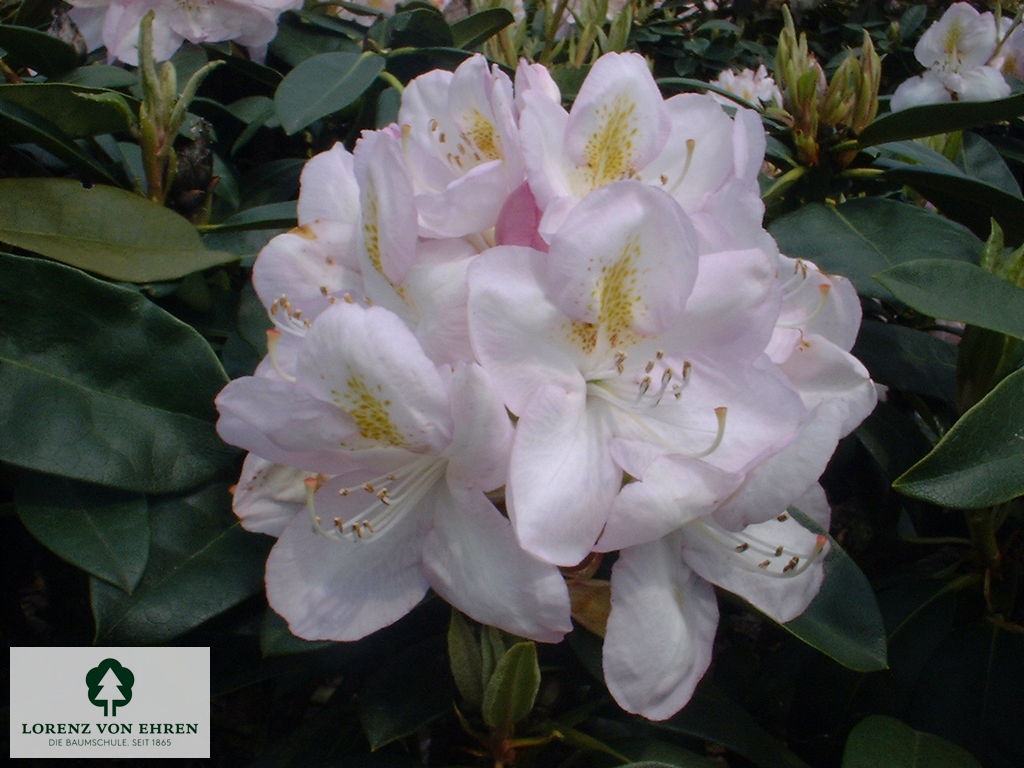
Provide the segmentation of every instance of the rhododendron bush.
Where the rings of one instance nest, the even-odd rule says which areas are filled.
[[[1021,498],[1024,491],[1024,196],[1024,89],[1018,78],[1021,15],[1013,4],[796,3],[388,3],[49,1],[0,1],[0,292],[0,366],[11,639],[14,645],[199,645],[212,647],[213,758],[226,765],[548,766],[1019,765],[1024,754],[1014,717],[1022,703]]]

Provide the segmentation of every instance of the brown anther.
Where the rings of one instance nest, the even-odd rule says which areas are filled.
[[[355,303],[353,298],[352,297],[349,293],[345,293],[342,298],[345,303],[351,304]]]
[[[344,496],[348,496],[350,492],[350,488],[341,488],[343,489],[339,489],[338,494],[344,497]]]
[[[800,559],[798,556],[793,556],[789,561],[783,569],[783,573],[787,573],[797,567]]]
[[[661,361],[664,357],[664,352],[660,350],[657,350],[655,356],[656,360]]]
[[[645,372],[646,373],[650,373],[653,369],[655,365],[654,361],[648,361],[644,368]]]
[[[338,530],[343,532],[345,524],[345,522],[343,519],[335,517],[333,521],[334,525]]]
[[[319,289],[322,296],[327,297],[329,293],[327,286],[320,285]]]
[[[660,183],[664,186],[666,186],[668,182],[668,176],[664,174],[661,174],[659,178],[660,179]]]
[[[333,258],[329,257],[325,257],[325,262],[328,266],[332,266],[336,264],[336,263]]]
[[[765,560],[760,563],[759,563],[757,567],[761,569],[767,568],[770,564],[770,560]]]
[[[362,526],[366,528],[371,533],[375,532],[374,531],[372,524],[368,520],[364,520],[363,522],[362,520]]]
[[[368,493],[375,493],[376,491],[375,487],[369,483],[364,483],[361,488]]]
[[[446,134],[442,132],[439,136],[439,142],[441,143],[445,143],[446,141]]]
[[[785,512],[784,512],[777,516],[776,520],[780,522],[785,522],[789,519],[789,515]]]
[[[352,523],[352,530],[356,533],[357,537],[361,539],[363,536],[361,525],[360,523]]]
[[[782,545],[778,545],[773,556],[777,557],[781,556],[784,550],[784,548]]]
[[[735,547],[735,551],[741,553],[746,551],[749,547],[748,543],[744,542]]]
[[[649,376],[645,376],[641,382],[639,390],[641,396],[645,395],[649,389],[651,384],[651,380]]]
[[[431,131],[435,131],[438,129],[439,125],[438,121],[435,119],[431,119],[429,126]]]

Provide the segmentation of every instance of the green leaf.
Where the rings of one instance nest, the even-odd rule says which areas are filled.
[[[188,221],[172,211],[128,191],[100,185],[88,188],[71,179],[11,178],[0,180],[0,240],[112,279],[133,282],[172,280],[202,269],[236,260],[233,254],[205,249],[196,229]]]
[[[242,230],[288,228],[296,226],[296,201],[286,201],[256,206],[239,212],[219,223],[204,228],[204,233]]]
[[[131,593],[141,577],[148,558],[149,542],[148,508],[144,497],[86,484],[62,478],[23,472],[16,489],[16,503],[18,515],[32,535],[59,556],[91,574]]]
[[[931,452],[894,482],[893,487],[904,494],[943,506],[961,509],[981,508],[1006,502],[1024,493],[1024,408],[1024,368],[1004,378],[995,388],[964,414],[942,438]]]
[[[769,227],[781,250],[789,256],[814,261],[822,270],[848,276],[861,294],[871,298],[892,298],[872,277],[882,269],[911,260],[923,258],[941,258],[976,262],[982,248],[982,242],[962,226],[921,208],[889,200],[862,197],[836,206],[813,203],[775,221]]]
[[[912,261],[886,270],[876,275],[876,279],[892,292],[901,301],[928,316],[962,322],[1024,339],[1024,290],[972,264],[942,259],[926,259]]]
[[[1001,189],[962,173],[948,173],[921,166],[899,164],[891,166],[886,172],[885,178],[914,188],[948,216],[967,226],[976,233],[988,234],[990,218],[996,218],[1007,233],[1015,240],[1024,239],[1024,199]]]
[[[886,644],[886,632],[874,592],[861,570],[830,535],[830,550],[824,562],[825,578],[820,591],[802,615],[781,626],[804,642],[816,648],[847,668],[863,672],[887,669]],[[805,527],[821,535],[826,533],[799,511],[791,508],[790,513]]]
[[[842,768],[928,768],[981,768],[981,764],[966,750],[938,736],[914,730],[895,718],[879,715],[870,715],[862,720],[850,733],[844,751]]]
[[[213,399],[227,380],[212,349],[196,332],[137,293],[91,278],[76,270],[40,259],[0,255],[0,329],[0,417],[6,428],[0,446],[0,459],[25,468],[131,491],[161,493],[183,491],[233,468],[238,453],[224,446],[215,433]]]
[[[36,144],[77,170],[87,179],[103,181],[116,186],[121,182],[93,157],[85,152],[77,143],[56,124],[30,110],[8,101],[0,100],[0,142],[5,143],[23,142]],[[27,204],[32,201],[24,200],[21,204]],[[7,198],[4,198],[6,211]]]
[[[866,320],[862,324],[853,353],[869,370],[873,379],[879,383],[905,391],[918,393],[952,402],[955,397],[955,380],[957,357],[957,347],[926,332],[903,326]]]
[[[91,64],[91,65],[79,67],[61,76],[61,82],[81,87],[110,89],[127,88],[135,85],[138,81],[137,74],[117,66],[100,64]]]
[[[889,483],[928,453],[932,446],[912,416],[887,402],[879,402],[872,413],[855,432],[856,437],[878,464]]]
[[[511,726],[528,716],[532,709],[540,686],[541,675],[538,663],[536,645],[528,641],[515,644],[503,655],[496,665],[484,692],[482,711],[485,722],[492,727],[507,733]]]
[[[332,52],[317,55],[303,61],[285,77],[275,93],[275,107],[282,126],[288,134],[293,134],[317,120],[340,110],[352,103],[365,92],[384,68],[385,60],[379,55],[367,52],[362,54]]]
[[[392,656],[372,671],[361,688],[358,700],[360,722],[373,750],[413,733],[425,724],[451,711],[454,693],[445,658],[443,637],[434,637]]]
[[[788,749],[784,744],[761,727],[749,713],[733,701],[706,679],[698,687],[690,701],[680,713],[665,721],[650,723],[654,729],[693,737],[723,745],[762,768],[808,768],[807,764]]]
[[[270,544],[269,538],[245,532],[230,510],[230,496],[226,486],[217,484],[184,497],[164,497],[150,502],[151,543],[149,561],[141,580],[131,596],[100,580],[91,581],[91,597],[97,644],[164,644],[262,590],[264,565]]]
[[[479,45],[500,31],[514,22],[514,17],[509,11],[503,8],[492,8],[468,15],[451,25],[452,44],[458,48],[471,49]]]
[[[394,49],[400,48],[453,47],[453,33],[441,14],[434,8],[414,8],[407,11],[402,11],[387,19],[383,25],[370,33],[375,36],[379,34],[386,47]]]
[[[879,117],[862,132],[858,139],[863,148],[887,142],[929,136],[1003,121],[1024,114],[1024,92],[1000,100],[985,102],[953,102],[941,104],[920,106],[886,114]]]
[[[61,83],[22,83],[0,85],[0,101],[15,104],[40,116],[59,127],[64,134],[72,138],[78,138],[125,131],[130,127],[128,100],[123,94],[104,88],[91,88]],[[112,101],[97,100],[95,96],[104,99],[120,99],[124,105],[123,110]]]
[[[476,709],[482,704],[484,691],[483,680],[483,666],[480,643],[472,627],[466,619],[453,609],[451,615],[447,639],[449,664],[458,690],[463,699]]]
[[[287,656],[326,648],[338,644],[328,641],[308,641],[294,636],[289,630],[286,621],[272,610],[268,609],[265,613],[260,629],[260,649],[264,657]]]
[[[996,147],[975,133],[965,133],[963,137],[961,149],[957,161],[965,173],[990,185],[998,188],[1014,196],[1021,197],[1020,186]]]
[[[75,67],[78,63],[78,55],[71,46],[50,35],[28,27],[12,25],[0,25],[0,49],[4,49],[7,53],[5,60],[10,66],[20,66],[29,67],[47,76],[58,75]]]

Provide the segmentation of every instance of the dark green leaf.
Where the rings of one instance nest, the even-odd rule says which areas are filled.
[[[928,453],[932,446],[913,417],[886,402],[879,402],[872,413],[857,430],[855,435],[879,466],[889,482],[893,480]]]
[[[215,433],[213,399],[227,380],[211,348],[196,332],[137,293],[91,278],[79,271],[44,260],[0,255],[0,329],[0,411],[6,432],[0,444],[0,458],[18,466],[131,491],[162,493],[182,491],[206,481],[234,466],[236,453],[224,446]]]
[[[450,711],[454,694],[446,662],[443,637],[435,637],[405,650],[391,657],[371,673],[362,687],[359,697],[359,719],[373,751],[412,733],[424,725]]]
[[[962,322],[1024,339],[1024,290],[970,263],[940,259],[925,259],[912,261],[890,268],[876,275],[876,279],[896,295],[898,299],[919,311],[932,317]]]
[[[952,402],[955,396],[955,382],[957,347],[926,332],[903,326],[866,320],[862,324],[853,353],[867,367],[876,382],[905,391],[918,393]]]
[[[541,681],[541,675],[538,663],[536,646],[532,641],[514,644],[497,663],[484,692],[482,710],[484,720],[492,727],[507,733],[511,726],[523,719],[532,711]]]
[[[447,637],[449,661],[453,677],[460,694],[465,701],[475,708],[479,708],[482,703],[484,693],[482,667],[481,646],[474,630],[467,620],[453,608]]]
[[[86,152],[67,134],[54,123],[33,111],[8,101],[0,100],[0,143],[13,143],[20,142],[36,144],[77,170],[87,179],[101,181],[117,186],[119,181],[111,171]],[[4,197],[5,209],[9,198]]]
[[[830,550],[824,563],[825,579],[820,591],[802,615],[781,626],[808,644],[816,648],[847,668],[863,672],[886,669],[886,633],[874,592],[863,573],[836,541],[829,536]],[[826,533],[796,509],[789,511],[806,527],[819,534]]]
[[[292,635],[284,619],[268,608],[265,614],[260,630],[260,648],[264,657],[285,656],[317,650],[331,646],[336,644],[328,641],[308,641]]]
[[[288,134],[293,134],[317,120],[340,110],[352,103],[366,91],[383,69],[385,61],[381,56],[371,53],[356,54],[335,52],[320,54],[305,60],[287,75],[278,88],[274,96],[276,110],[282,126]]]
[[[514,22],[514,17],[509,11],[503,8],[492,8],[468,15],[451,25],[452,44],[458,48],[471,49],[479,45],[500,31]]]
[[[16,67],[22,66],[31,68],[48,76],[58,75],[75,67],[78,63],[78,56],[71,46],[52,36],[31,28],[13,25],[0,25],[0,47],[8,52],[5,60],[8,65]]]
[[[439,12],[434,9],[417,8],[412,10],[400,12],[387,19],[379,30],[387,48],[396,48],[453,47],[452,31]]]
[[[1024,114],[1024,92],[1000,100],[987,102],[955,102],[915,107],[880,116],[862,132],[859,138],[861,146],[870,146],[888,142],[940,134],[1002,121]]]
[[[127,98],[115,91],[99,88],[89,88],[58,83],[24,83],[0,85],[0,100],[20,106],[59,126],[68,137],[77,138],[126,131],[130,124],[130,114]],[[119,109],[113,101],[98,100],[94,97],[109,99],[121,99],[125,109]]]
[[[844,275],[850,278],[862,295],[889,299],[890,295],[873,279],[873,275],[885,268],[918,258],[941,258],[977,262],[983,243],[963,227],[918,207],[884,199],[862,198],[838,205],[810,204],[773,222],[768,229],[788,256],[811,260],[825,271]]]
[[[653,728],[677,734],[692,736],[722,745],[748,759],[761,768],[809,768],[806,764],[781,742],[766,731],[747,712],[709,682],[704,680],[698,687],[690,701],[684,709],[669,720],[652,723]]]
[[[914,730],[895,718],[879,715],[871,715],[862,720],[851,732],[844,752],[842,768],[928,768],[981,768],[981,764],[966,750],[938,736]]]
[[[206,228],[205,232],[279,228],[296,226],[296,201],[286,201],[258,206],[241,211],[219,223]]]
[[[973,177],[1017,197],[1021,196],[1020,186],[996,147],[975,133],[965,133],[963,137],[961,152],[957,159],[964,172]]]
[[[61,557],[91,574],[131,593],[141,577],[148,558],[149,540],[148,508],[145,497],[55,477],[23,472],[16,490],[17,513],[28,530],[41,542]]]
[[[20,179],[0,179],[0,240],[115,280],[142,282],[176,279],[190,273],[235,260],[233,254],[205,249],[196,229],[185,219],[170,210],[125,190],[99,185],[88,188],[71,179],[24,178]]]
[[[131,596],[95,578],[91,584],[93,614],[96,621],[96,643],[101,644],[164,644],[262,590],[264,565],[270,542],[269,538],[244,532],[230,510],[230,496],[225,485],[212,485],[188,496],[160,498],[150,503],[151,541],[149,561],[141,581]]]
[[[133,72],[117,66],[100,64],[91,64],[91,65],[79,67],[61,76],[61,81],[68,84],[91,88],[115,89],[132,87],[138,80],[137,75]]]
[[[1008,376],[957,421],[929,454],[895,481],[894,486],[901,493],[947,507],[969,509],[999,504],[1024,494],[1024,407],[1024,368]]]
[[[990,218],[996,218],[1007,234],[1015,240],[1024,240],[1024,201],[1020,197],[960,172],[948,173],[916,165],[892,164],[886,172],[886,178],[912,187],[933,203],[949,217],[969,227],[977,234],[988,234]]]

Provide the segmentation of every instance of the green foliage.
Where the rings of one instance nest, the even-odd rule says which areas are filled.
[[[384,66],[384,59],[376,54],[324,53],[306,59],[286,76],[275,93],[275,106],[278,118],[288,134],[295,133],[316,120],[339,111],[359,98],[374,81]],[[324,88],[325,79],[330,83],[330,87]]]
[[[842,768],[874,768],[881,765],[893,768],[915,768],[926,766],[943,766],[947,768],[980,768],[980,764],[965,750],[938,736],[914,730],[894,718],[873,714],[861,721],[849,735],[843,759]]]

